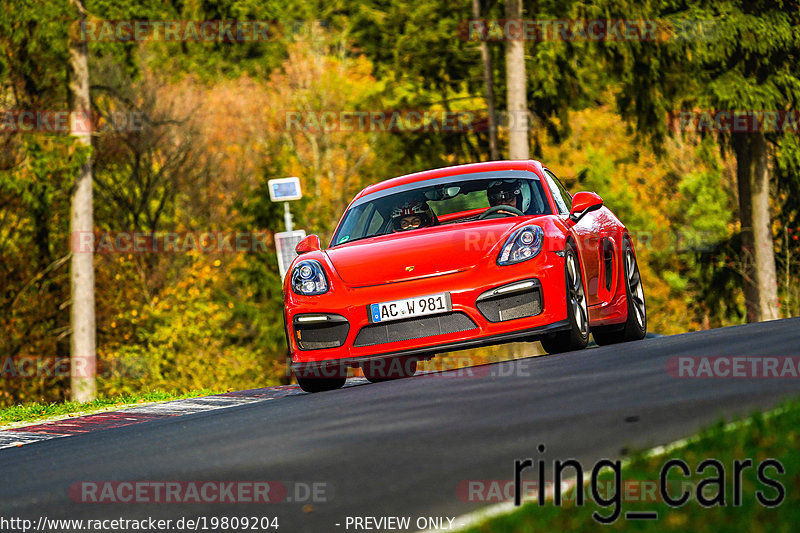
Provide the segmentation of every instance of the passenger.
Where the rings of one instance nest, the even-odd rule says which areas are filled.
[[[393,210],[391,215],[392,221],[392,228],[394,232],[406,231],[435,225],[435,216],[426,202],[419,200],[407,200],[402,203]]]

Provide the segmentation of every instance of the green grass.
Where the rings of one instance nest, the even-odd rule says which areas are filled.
[[[225,391],[216,391],[208,389],[203,389],[182,393],[155,391],[138,394],[129,394],[110,397],[101,396],[93,401],[84,403],[72,401],[57,403],[42,404],[34,402],[0,409],[0,427],[21,422],[31,422],[56,417],[65,416],[76,413],[84,414],[135,405],[139,404],[188,398],[217,394]]]
[[[585,498],[583,507],[575,505],[575,494],[565,497],[561,507],[556,507],[551,499],[540,507],[532,494],[523,499],[523,505],[512,513],[492,518],[466,530],[471,533],[504,532],[526,533],[536,531],[559,531],[582,532],[630,530],[660,532],[666,531],[719,532],[795,532],[800,524],[800,400],[787,401],[781,408],[766,414],[756,413],[741,423],[727,424],[720,422],[689,440],[688,444],[667,451],[660,455],[637,453],[622,467],[623,493],[619,517],[612,525],[602,526],[591,517],[595,510],[606,517],[615,509],[613,504],[599,505]],[[668,486],[674,498],[680,495],[682,482],[691,481],[689,502],[678,508],[671,508],[657,497],[644,502],[636,491],[624,498],[624,483],[632,480],[658,483],[662,466],[671,458],[681,459],[689,465],[693,475],[684,478],[677,469],[671,469]],[[701,480],[718,476],[716,468],[710,467],[700,475],[695,472],[702,461],[711,458],[721,461],[725,469],[725,505],[705,508],[696,500],[697,485]],[[779,459],[786,471],[781,475],[771,468],[766,471],[767,477],[779,481],[785,489],[785,498],[779,506],[769,509],[758,503],[755,492],[760,490],[769,499],[777,499],[777,491],[758,480],[756,472],[759,463],[769,458]],[[733,460],[752,459],[754,467],[742,471],[742,503],[740,507],[733,506]],[[657,511],[659,516],[655,521],[625,521],[624,514],[629,511]],[[705,496],[710,498],[719,492],[716,486],[706,486]],[[584,480],[589,480],[593,464],[584,466]],[[529,468],[522,477],[534,479],[538,472]],[[613,499],[614,492],[612,483],[609,492],[602,497]],[[614,480],[611,470],[600,479]],[[552,474],[552,461],[547,460],[547,474]],[[574,475],[574,470],[569,468],[565,470],[566,477]],[[584,494],[592,494],[587,485]]]

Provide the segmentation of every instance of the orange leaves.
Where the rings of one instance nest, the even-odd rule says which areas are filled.
[[[702,316],[704,312],[699,296],[693,254],[681,251],[678,237],[688,232],[679,211],[688,205],[678,187],[683,176],[710,168],[699,155],[695,144],[677,139],[667,143],[668,156],[659,160],[647,145],[636,139],[610,105],[573,112],[570,115],[571,134],[562,144],[542,143],[542,158],[573,193],[582,190],[594,190],[602,196],[606,205],[620,218],[630,231],[638,257],[648,303],[650,331],[666,334],[696,329],[703,326]],[[607,95],[606,100],[610,102],[613,95]]]

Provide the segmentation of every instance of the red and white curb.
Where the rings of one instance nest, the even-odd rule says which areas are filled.
[[[210,396],[155,403],[112,411],[108,411],[2,430],[0,430],[0,449],[18,447],[37,442],[58,438],[73,436],[96,431],[143,423],[155,420],[221,409],[229,407],[278,399],[286,397],[306,394],[296,385],[284,385],[272,387],[231,392]],[[418,372],[417,376],[444,374],[451,372],[463,372],[465,368],[455,369],[423,371]],[[345,388],[367,384],[367,380],[362,377],[348,378]],[[486,366],[488,363],[471,367],[465,367],[467,371]]]
[[[272,387],[224,393],[217,395],[149,404],[112,411],[108,411],[0,430],[0,450],[52,439],[73,436],[96,431],[143,423],[160,419],[216,410],[235,406],[267,401],[286,397],[306,394],[296,385],[283,385]],[[449,375],[467,372],[469,377],[477,369],[487,370],[493,361],[477,365],[450,369],[422,371],[417,372],[417,376],[438,375]],[[348,378],[345,388],[367,384],[367,380],[362,377]]]
[[[0,431],[0,449],[18,447],[41,441],[73,436],[91,432],[115,428],[157,420],[251,404],[293,396],[305,394],[297,385],[283,385],[274,387],[225,393],[217,395],[149,404],[115,411],[103,412],[9,429]],[[349,380],[348,386],[357,385],[366,380]]]

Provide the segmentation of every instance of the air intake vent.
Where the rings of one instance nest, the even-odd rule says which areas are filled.
[[[350,327],[349,322],[342,315],[326,314],[304,314],[293,317],[293,326],[295,337],[298,347],[302,350],[313,350],[339,347],[344,344]]]
[[[541,313],[543,308],[541,286],[539,280],[531,279],[506,285],[486,292],[479,296],[476,302],[476,306],[483,316],[491,322],[499,322],[521,318],[536,316]]]
[[[614,251],[612,243],[609,239],[604,239],[604,250],[603,254],[604,268],[604,284],[607,291],[611,291],[614,271],[613,267],[614,261]]]
[[[368,346],[458,332],[476,329],[477,325],[463,312],[453,312],[439,315],[389,322],[385,324],[375,324],[367,326],[361,329],[354,343],[355,347]]]

